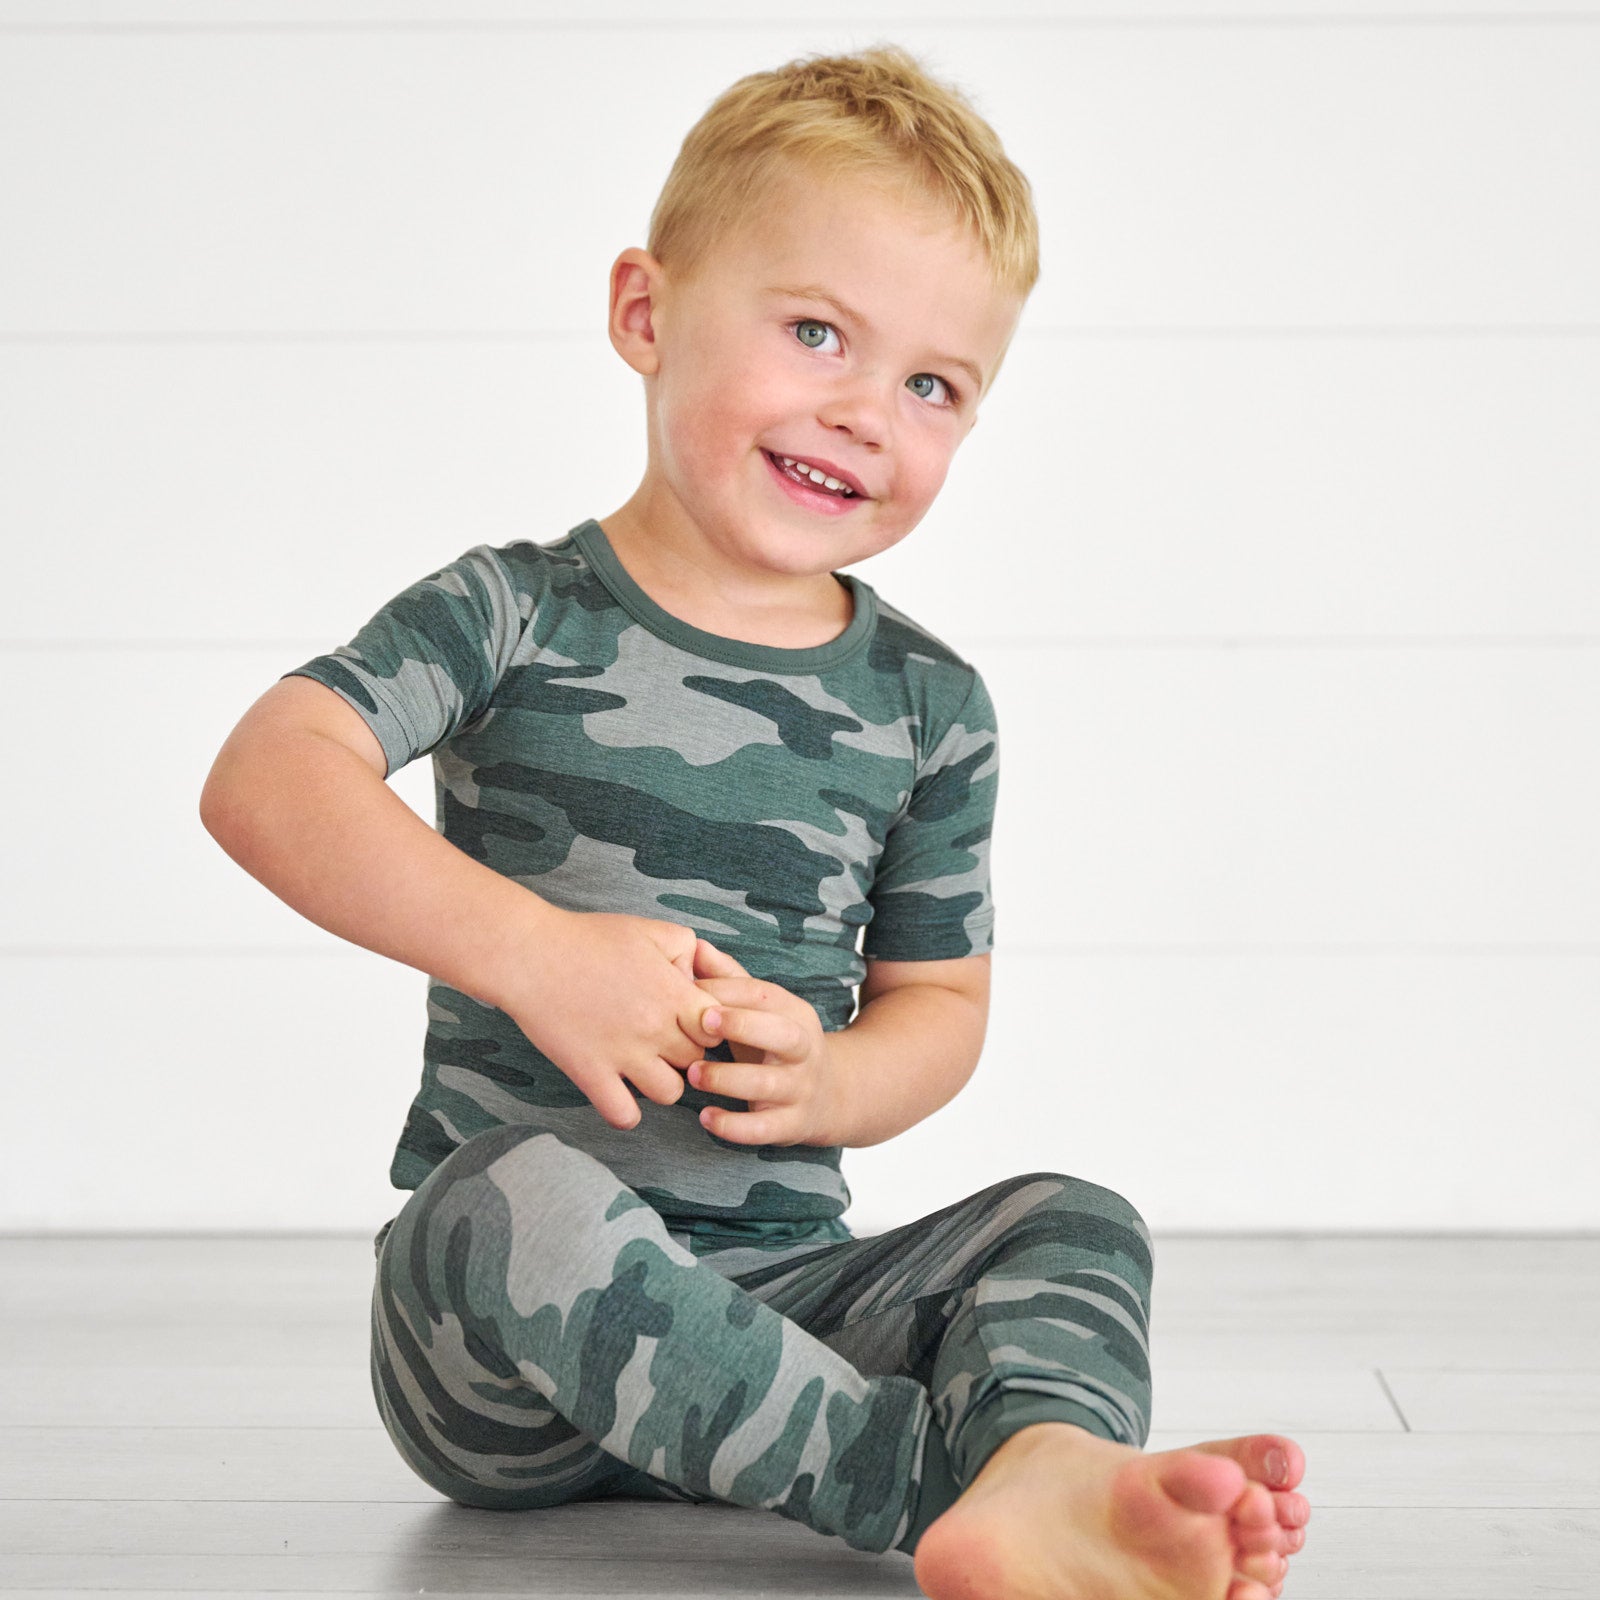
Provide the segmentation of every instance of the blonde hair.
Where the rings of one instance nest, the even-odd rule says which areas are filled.
[[[958,89],[932,79],[909,53],[894,45],[878,45],[853,55],[806,57],[742,78],[722,93],[687,134],[651,214],[647,248],[664,265],[687,276],[721,235],[737,227],[796,166],[825,180],[849,175],[875,179],[909,198],[926,197],[942,204],[978,240],[998,287],[1025,299],[1039,277],[1037,223],[1028,179],[1005,154],[999,138]]]

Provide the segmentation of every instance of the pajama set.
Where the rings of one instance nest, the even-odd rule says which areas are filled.
[[[423,1069],[389,1172],[408,1200],[376,1236],[370,1371],[377,1408],[396,1448],[422,1480],[460,1504],[514,1510],[620,1495],[768,1508],[865,1551],[910,1551],[1007,1436],[1036,1421],[1064,1421],[1141,1448],[1149,1434],[1150,1235],[1135,1208],[1108,1188],[1051,1171],[1012,1177],[917,1221],[865,1239],[850,1232],[840,1147],[736,1145],[701,1126],[701,1108],[747,1103],[692,1087],[666,1107],[633,1090],[642,1121],[616,1130],[506,1014],[430,977]],[[479,545],[394,597],[344,645],[297,668],[351,703],[381,743],[389,771],[431,753],[438,830],[464,852],[558,906],[677,922],[813,1006],[827,1032],[849,1025],[866,962],[958,959],[992,949],[989,844],[998,772],[995,712],[977,671],[850,573],[853,620],[829,643],[795,650],[734,640],[695,628],[662,609],[630,577],[594,520],[548,544]]]

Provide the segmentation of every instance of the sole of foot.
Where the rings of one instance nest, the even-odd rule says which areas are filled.
[[[1276,1436],[1255,1436],[1149,1455],[1066,1424],[1045,1423],[1022,1429],[994,1452],[958,1501],[928,1527],[913,1556],[916,1581],[929,1600],[1273,1600],[1281,1591],[1288,1561],[1276,1497],[1250,1470],[1251,1454],[1285,1442]]]

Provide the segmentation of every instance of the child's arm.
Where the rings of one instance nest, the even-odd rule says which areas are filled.
[[[985,1036],[989,1006],[991,958],[988,953],[954,959],[926,961],[867,960],[858,1013],[848,1028],[828,1036],[837,1129],[845,1135],[831,1142],[853,1147],[880,1144],[920,1122],[954,1098],[975,1071]]]
[[[812,1005],[778,985],[751,978],[729,955],[701,941],[693,963],[701,988],[718,999],[716,1032],[734,1046],[735,1062],[699,1062],[690,1070],[690,1083],[706,1092],[749,1101],[748,1113],[707,1107],[701,1120],[715,1135],[737,1143],[862,1147],[883,1142],[926,1118],[957,1095],[976,1066],[987,1025],[990,955],[927,961],[868,961],[858,1014],[847,1028],[826,1034]]]
[[[469,856],[424,822],[387,786],[383,748],[357,712],[332,690],[305,677],[277,681],[247,712],[218,753],[200,798],[201,823],[231,857],[293,909],[340,937],[432,975],[483,1003],[501,1008],[581,1090],[613,1127],[632,1128],[641,1117],[623,1076],[656,1103],[674,1104],[685,1090],[681,1070],[711,1042],[697,1020],[709,1002],[693,981],[694,930],[645,918],[566,911]]]

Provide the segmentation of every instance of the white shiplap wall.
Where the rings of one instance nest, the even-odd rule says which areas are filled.
[[[0,1169],[0,1229],[371,1229],[400,1206],[386,1167],[420,1070],[424,977],[332,938],[280,904],[217,849],[195,811],[210,760],[243,709],[289,667],[346,639],[388,596],[477,542],[551,538],[626,499],[643,464],[641,398],[603,336],[607,266],[644,224],[682,133],[726,82],[799,53],[897,39],[970,90],[1036,186],[1045,271],[999,385],[925,525],[862,575],[982,666],[1002,715],[1006,771],[995,857],[1000,940],[989,1048],[969,1089],[900,1141],[846,1154],[858,1233],[907,1220],[1017,1171],[1067,1170],[1123,1190],[1158,1229],[1568,1229],[1600,1226],[1600,466],[1600,6],[1012,2],[990,19],[968,4],[883,0],[865,17],[801,22],[777,4],[294,1],[7,4],[0,12],[0,653],[8,678],[0,992],[9,1156]],[[392,783],[431,822],[427,760]]]

